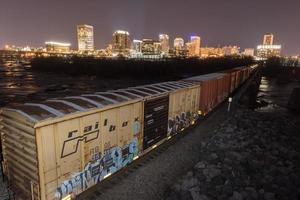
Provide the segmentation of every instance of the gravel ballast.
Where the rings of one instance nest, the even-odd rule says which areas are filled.
[[[299,116],[290,115],[284,112],[278,113],[264,113],[240,109],[235,114],[221,124],[219,128],[215,130],[215,134],[206,144],[201,150],[202,154],[199,158],[199,162],[184,176],[178,179],[170,188],[166,199],[171,200],[191,200],[224,199],[239,200],[264,199],[268,200],[279,199],[300,199],[300,121]]]

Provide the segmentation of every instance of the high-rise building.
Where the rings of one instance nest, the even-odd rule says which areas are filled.
[[[240,52],[240,47],[236,46],[225,46],[222,48],[225,56],[227,56],[238,55]]]
[[[142,44],[142,51],[143,55],[161,55],[162,51],[162,46],[160,42],[155,40],[149,39],[143,39]]]
[[[277,57],[281,56],[281,45],[274,45],[274,35],[272,34],[267,34],[269,35],[264,35],[263,44],[257,46],[257,55],[258,59],[266,59],[270,57]]]
[[[175,38],[174,41],[174,49],[177,50],[182,50],[184,47],[184,39],[182,38]]]
[[[274,35],[272,34],[268,34],[264,35],[263,41],[263,45],[273,45],[274,39]]]
[[[130,40],[129,36],[130,36],[129,32],[120,30],[113,32],[113,44],[112,42],[113,48],[113,52],[114,54],[123,55],[129,55],[130,49]]]
[[[175,38],[174,40],[174,44],[173,55],[177,57],[185,57],[187,52],[184,48],[184,39],[182,38]]]
[[[190,49],[189,51],[189,55],[193,57],[197,57],[200,56],[200,52],[201,38],[198,36],[191,36],[190,41],[191,45],[189,49]]]
[[[45,42],[47,52],[56,53],[68,53],[70,52],[70,48],[71,44],[69,43],[63,43],[59,42],[49,41],[50,42]]]
[[[163,54],[168,55],[169,51],[169,36],[166,34],[160,34],[159,36],[159,40],[161,44],[161,50]]]
[[[281,45],[258,45],[257,50],[257,57],[260,59],[266,59],[270,57],[280,57],[281,53]]]
[[[87,25],[78,25],[77,28],[78,47],[78,50],[82,52],[90,51],[94,51],[94,39],[93,26]]]
[[[201,48],[201,56],[202,58],[213,57],[220,57],[224,56],[224,52],[222,48],[216,47],[218,48],[212,47],[203,47],[205,48]]]
[[[132,47],[132,51],[133,49],[134,53],[141,53],[142,51],[142,41],[140,40],[133,40]]]
[[[248,56],[252,56],[253,58],[254,54],[254,51],[256,51],[252,48],[246,48],[243,53],[243,55]]]

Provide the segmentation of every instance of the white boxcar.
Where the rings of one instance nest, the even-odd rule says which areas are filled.
[[[40,103],[30,103],[10,108],[4,108],[1,112],[0,117],[1,137],[4,162],[3,160],[4,171],[16,195],[16,199],[36,199],[47,200],[60,199],[70,196],[75,196],[86,190],[125,166],[154,146],[161,143],[167,138],[168,118],[189,112],[194,114],[198,108],[199,87],[192,84],[180,82],[168,82],[118,90],[50,100]],[[159,131],[155,133],[151,132],[152,127]],[[146,110],[151,115],[143,115]],[[182,99],[177,102],[178,95]],[[149,132],[144,132],[145,127]],[[147,138],[147,145],[144,144]],[[150,138],[155,136],[154,140]]]

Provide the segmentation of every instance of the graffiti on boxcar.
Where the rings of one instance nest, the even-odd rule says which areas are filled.
[[[98,159],[90,162],[86,165],[83,171],[75,174],[70,179],[63,182],[60,187],[57,188],[55,195],[56,199],[61,199],[66,196],[70,194],[74,194],[76,195],[87,189],[92,186],[98,183],[106,177],[112,174],[128,164],[133,161],[134,157],[138,156],[138,139],[135,137],[130,144],[122,148],[118,147],[115,147],[108,150]]]
[[[114,147],[104,151],[103,155],[97,151],[98,155],[93,157],[93,159],[85,166],[84,170],[78,173],[73,174],[69,180],[63,181],[61,185],[57,189],[54,196],[58,199],[61,199],[69,194],[76,195],[84,191],[90,187],[98,183],[104,179],[108,176],[114,173],[120,169],[131,163],[138,154],[138,136],[140,133],[141,125],[137,117],[133,123],[133,131],[134,137],[129,144],[122,147]]]
[[[94,140],[98,139],[99,135],[99,130],[95,130],[97,131],[91,131],[93,132],[86,133],[82,136],[81,136],[64,141],[61,154],[61,158],[63,158],[76,153],[78,149],[78,147],[81,141],[85,142],[86,143],[90,142]]]
[[[173,118],[169,118],[168,123],[168,135],[174,135],[181,131],[183,129],[189,126],[190,126],[193,121],[197,120],[197,114],[193,113],[192,114],[189,110],[188,112],[182,112],[181,114],[177,115]]]

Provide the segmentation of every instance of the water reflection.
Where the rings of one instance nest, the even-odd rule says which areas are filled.
[[[128,87],[137,85],[135,80],[118,79],[114,80],[100,80],[95,77],[84,76],[80,77],[76,77],[63,75],[59,75],[51,73],[41,73],[32,71],[28,65],[17,64],[1,65],[0,63],[0,107],[10,104],[29,102],[39,101],[47,99],[75,95],[79,95],[85,93],[93,93],[97,91],[102,91],[111,89]],[[145,79],[145,83],[141,82],[139,84],[151,83],[151,81]]]
[[[269,111],[273,111],[274,109],[278,110],[286,110],[288,101],[293,89],[293,88],[298,87],[300,86],[300,84],[296,82],[291,82],[287,84],[278,84],[276,79],[272,79],[267,77],[262,77],[257,100],[263,102],[263,101],[268,103],[268,106],[257,109],[259,111],[267,112]]]

